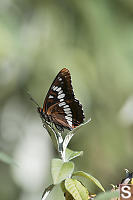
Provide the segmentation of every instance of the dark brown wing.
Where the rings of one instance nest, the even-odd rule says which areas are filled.
[[[57,103],[52,106],[48,109],[48,115],[51,115],[52,118],[54,123],[70,129],[74,128],[78,126],[82,123],[83,123],[84,115],[82,108],[82,106],[77,99],[72,99],[74,100],[67,100],[60,103]]]
[[[52,106],[54,104],[62,102],[63,100],[70,99],[74,99],[74,95],[71,83],[71,78],[69,70],[65,68],[63,68],[58,74],[54,80],[46,96],[43,107],[43,112],[47,113],[48,108]]]
[[[72,88],[71,79],[70,73],[68,69],[64,68],[58,74],[52,84],[48,92],[44,102],[43,108],[43,112],[52,117],[53,122],[62,126],[65,128],[67,128],[71,129],[79,125],[83,122],[84,116],[82,108],[82,106],[76,98],[75,99],[74,93]]]

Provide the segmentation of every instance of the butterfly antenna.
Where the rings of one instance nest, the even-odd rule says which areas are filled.
[[[30,95],[30,100],[36,105],[39,107],[40,107],[39,104],[34,100],[36,99],[33,99]]]
[[[38,103],[37,103],[35,99],[34,100],[28,91],[26,91],[26,92],[30,99],[36,106],[40,107]]]

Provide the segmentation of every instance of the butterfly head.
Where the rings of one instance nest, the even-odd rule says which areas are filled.
[[[44,113],[42,108],[41,107],[37,107],[37,110],[41,117],[41,118],[45,119],[45,113]]]
[[[37,110],[40,115],[41,118],[46,121],[49,122],[51,121],[50,118],[51,117],[47,115],[43,110],[43,108],[39,107],[37,107]]]

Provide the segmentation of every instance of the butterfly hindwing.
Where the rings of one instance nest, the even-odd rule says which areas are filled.
[[[51,115],[53,119],[54,123],[61,124],[62,124],[63,127],[67,127],[67,128],[71,129],[76,127],[82,123],[83,123],[84,116],[82,108],[82,106],[77,99],[73,99],[75,100],[67,100],[63,102],[54,104],[51,108],[48,109],[48,115]]]

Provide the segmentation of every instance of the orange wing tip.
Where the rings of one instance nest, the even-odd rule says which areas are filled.
[[[63,72],[68,72],[70,71],[66,68],[64,68],[60,71]]]

